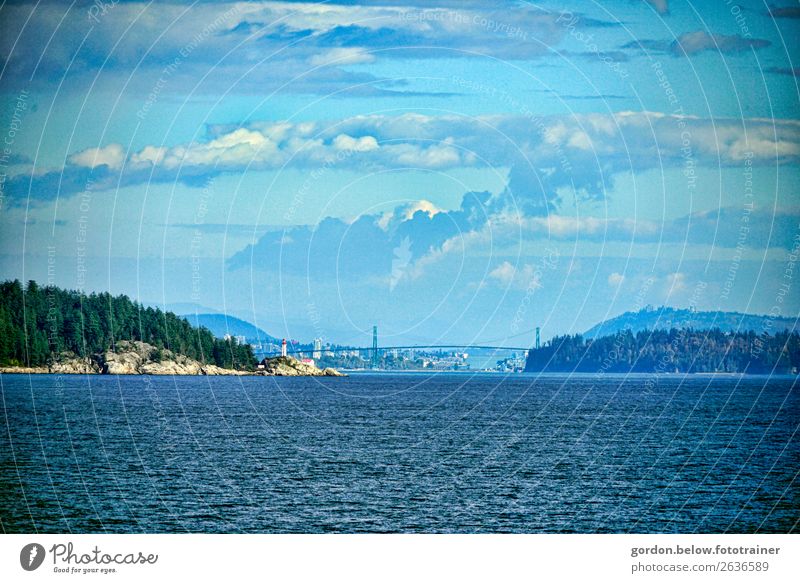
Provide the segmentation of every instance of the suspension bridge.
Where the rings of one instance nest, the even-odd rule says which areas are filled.
[[[531,350],[531,346],[523,347],[495,346],[475,344],[416,344],[412,345],[355,347],[328,347],[317,350],[329,353],[353,352],[358,351],[361,353],[371,353],[375,351],[379,353],[397,350],[410,350],[414,351],[439,350],[452,350],[456,349],[473,350],[514,351],[526,351]],[[293,349],[286,348],[286,355],[299,354],[308,354],[314,352],[315,348]],[[258,352],[257,355],[268,357],[281,355],[281,351],[273,352]]]
[[[503,351],[513,352],[520,351],[527,352],[532,347],[507,346],[493,345],[489,343],[439,344],[419,344],[387,346],[378,346],[378,331],[377,326],[373,326],[372,346],[368,347],[352,346],[347,346],[302,348],[289,347],[284,338],[282,350],[271,352],[258,350],[255,354],[262,357],[272,357],[284,355],[299,355],[320,352],[331,354],[350,352],[358,352],[359,354],[370,355],[374,365],[377,361],[379,354],[390,351],[405,350],[415,351],[450,350],[460,349],[465,350],[488,350],[496,352]],[[534,348],[538,349],[540,345],[540,327],[513,336],[518,337],[535,331],[535,339]]]

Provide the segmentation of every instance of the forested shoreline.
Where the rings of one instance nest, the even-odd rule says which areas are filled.
[[[141,341],[156,347],[156,356],[165,350],[226,369],[252,370],[256,362],[250,345],[216,338],[208,329],[191,325],[185,318],[155,308],[143,306],[124,295],[113,296],[108,293],[85,294],[52,286],[42,287],[32,280],[24,286],[17,280],[0,283],[0,366],[18,366],[39,367],[70,357],[90,357],[116,348],[121,341]],[[715,330],[672,329],[634,332],[627,330],[595,339],[587,339],[580,335],[556,336],[543,346],[529,352],[525,370],[529,372],[661,372],[792,373],[800,369],[800,335],[796,332],[779,332],[773,335]]]
[[[114,351],[120,341],[141,341],[156,347],[157,351],[167,350],[207,364],[229,369],[252,369],[256,361],[249,344],[238,345],[235,341],[218,339],[206,328],[192,326],[187,320],[172,313],[155,308],[143,306],[124,295],[113,296],[108,293],[85,294],[52,286],[41,287],[34,281],[30,281],[24,286],[17,280],[0,283],[0,365],[37,367],[45,366],[63,357],[89,357],[109,350]]]
[[[613,335],[588,340],[579,334],[555,337],[539,349],[529,351],[525,372],[606,372],[707,373],[711,372],[764,374],[773,373],[782,374],[796,372],[800,365],[800,335],[796,332],[781,332],[771,335],[752,332],[724,332],[718,329],[708,330],[676,329],[667,330],[641,331],[636,333],[626,330]]]

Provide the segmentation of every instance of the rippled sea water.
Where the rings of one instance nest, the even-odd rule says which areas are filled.
[[[4,532],[777,532],[796,532],[800,515],[800,403],[797,378],[673,376],[649,377],[423,374],[354,374],[348,378],[0,376],[3,412],[0,430],[0,516]]]

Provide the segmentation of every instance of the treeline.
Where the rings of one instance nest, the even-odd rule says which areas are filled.
[[[669,330],[641,331],[634,334],[629,330],[587,341],[580,335],[555,337],[540,349],[529,351],[525,372],[645,372],[668,373],[677,372],[782,373],[796,372],[800,365],[800,335],[796,332],[781,332],[772,336],[753,332],[724,332],[718,329],[710,330],[673,329]]]
[[[209,330],[192,326],[187,320],[172,313],[149,307],[144,307],[124,295],[116,296],[106,293],[88,295],[51,286],[41,287],[31,280],[24,288],[18,280],[0,283],[0,365],[42,366],[66,353],[84,357],[115,349],[116,343],[123,340],[143,341],[154,346],[160,351],[166,349],[202,362],[228,368],[249,368],[254,366],[255,360],[251,347],[215,338]]]

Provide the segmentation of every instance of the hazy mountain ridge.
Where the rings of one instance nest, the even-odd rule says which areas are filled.
[[[219,338],[223,338],[227,334],[234,336],[244,336],[249,343],[278,343],[280,340],[247,321],[226,314],[210,313],[202,313],[200,314],[190,313],[181,315],[185,318],[193,325],[198,327],[202,326],[211,331],[213,335]]]
[[[636,312],[628,312],[602,322],[592,327],[583,334],[584,338],[589,339],[612,335],[628,329],[634,334],[644,330],[668,330],[672,328],[681,329],[708,330],[717,328],[725,332],[743,332],[752,331],[758,334],[773,334],[785,331],[791,331],[797,328],[798,320],[790,318],[717,311],[697,311],[664,307],[652,309],[646,308]]]

